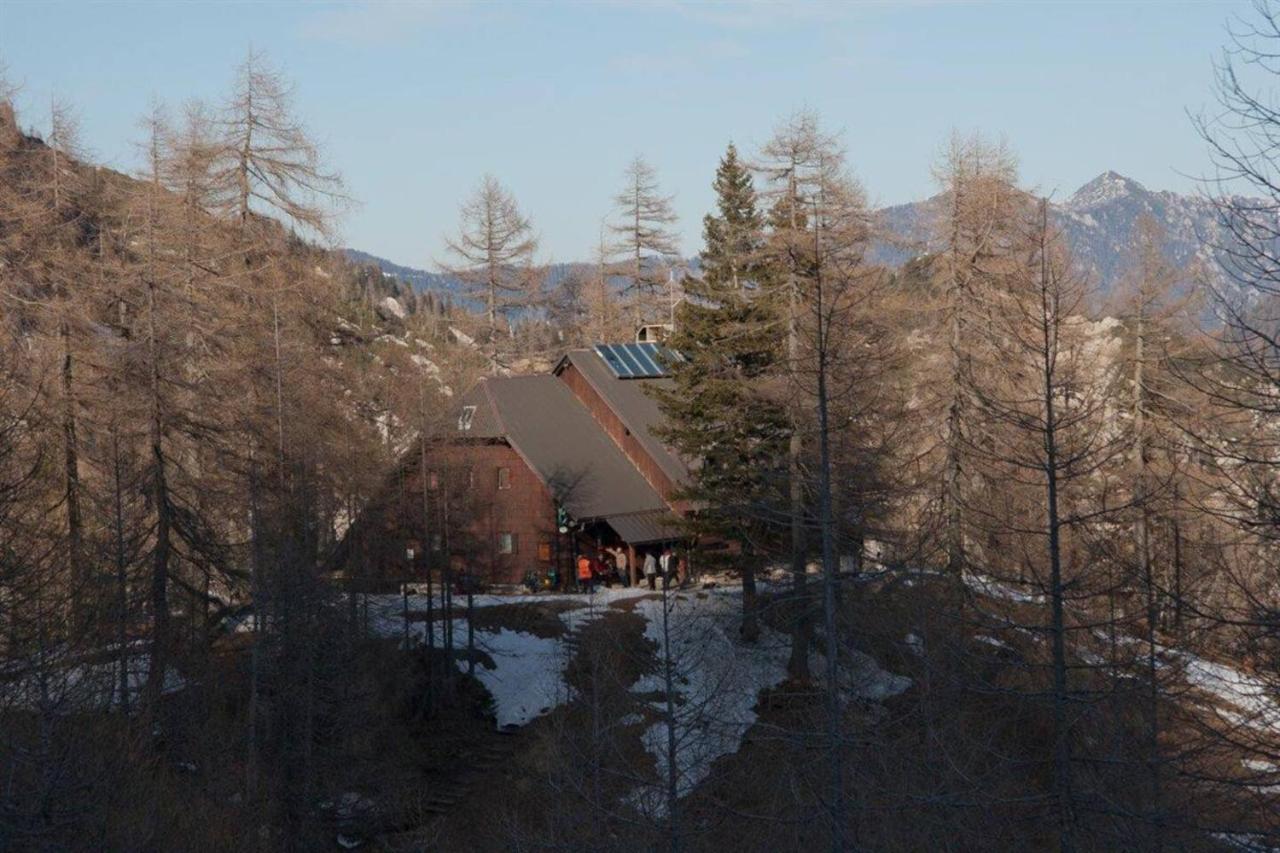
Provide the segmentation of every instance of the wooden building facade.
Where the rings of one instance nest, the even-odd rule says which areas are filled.
[[[563,574],[579,551],[621,546],[630,551],[632,571],[643,551],[678,538],[678,516],[688,510],[673,498],[688,469],[653,433],[662,415],[644,386],[663,381],[656,344],[635,344],[574,351],[565,356],[550,375],[485,378],[459,400],[447,432],[412,447],[379,497],[368,506],[340,544],[335,566],[352,575],[403,580],[450,569],[489,584],[518,584],[529,572],[542,577],[554,566]],[[621,367],[611,366],[606,355],[631,359]],[[569,531],[561,532],[557,517],[567,517]],[[646,369],[634,366],[643,355]]]

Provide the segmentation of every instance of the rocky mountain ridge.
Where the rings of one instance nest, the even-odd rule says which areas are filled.
[[[1103,300],[1117,287],[1132,256],[1138,220],[1145,214],[1153,217],[1166,232],[1165,253],[1170,262],[1187,273],[1188,283],[1200,275],[1229,294],[1233,288],[1221,265],[1231,236],[1222,226],[1219,212],[1212,200],[1202,196],[1150,190],[1136,180],[1108,170],[1085,184],[1063,201],[1050,201],[1051,213],[1062,228],[1080,271],[1094,281]],[[930,250],[929,223],[936,198],[882,209],[878,214],[886,230],[896,238],[895,244],[878,247],[876,260],[895,267]]]
[[[1232,287],[1222,269],[1223,247],[1230,244],[1213,201],[1202,196],[1150,190],[1135,180],[1110,170],[1087,182],[1062,202],[1051,202],[1051,209],[1064,231],[1081,270],[1095,281],[1104,299],[1119,282],[1132,251],[1138,219],[1144,214],[1152,215],[1167,233],[1165,252],[1172,263],[1194,275],[1201,275],[1230,294]],[[876,215],[892,239],[874,248],[873,259],[894,268],[930,251],[929,225],[934,198],[880,209]],[[402,265],[355,249],[346,249],[349,258],[380,267],[385,275],[411,284],[415,290],[457,295],[461,283],[448,275]],[[559,278],[569,270],[591,265],[567,263],[555,265],[552,278]],[[691,269],[697,269],[696,257],[687,261]]]

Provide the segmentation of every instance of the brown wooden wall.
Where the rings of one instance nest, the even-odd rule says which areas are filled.
[[[559,378],[566,383],[595,419],[641,473],[662,499],[670,505],[674,505],[675,485],[616,414],[575,365],[568,363],[560,373]]]
[[[415,568],[416,572],[439,571],[444,565],[443,543],[432,539],[442,531],[445,496],[449,495],[449,546],[454,569],[473,572],[490,584],[519,584],[527,571],[545,572],[550,562],[540,558],[540,544],[547,542],[554,557],[554,504],[549,490],[508,444],[470,442],[434,447],[427,452],[425,472],[419,469],[418,460],[412,460],[402,482],[393,484],[392,511],[385,513],[378,547],[368,547],[376,563],[392,562],[378,571],[385,577],[396,575],[395,560],[405,565],[404,548],[412,541],[418,543],[420,557]],[[499,534],[512,533],[516,538],[515,554],[500,554]],[[509,469],[509,488],[499,489],[499,468]],[[427,488],[427,509],[423,510],[423,488],[434,471],[437,481]],[[424,528],[424,511],[428,518]]]

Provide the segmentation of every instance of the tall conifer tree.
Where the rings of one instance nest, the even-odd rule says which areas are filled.
[[[704,217],[703,277],[686,279],[687,300],[681,304],[671,345],[683,356],[671,366],[674,387],[658,396],[670,424],[665,436],[685,457],[701,460],[684,495],[698,509],[690,523],[693,533],[736,543],[741,549],[744,593],[743,636],[756,638],[754,571],[769,549],[768,537],[777,535],[777,526],[768,522],[783,510],[788,423],[785,408],[768,397],[769,379],[781,360],[774,308],[762,286],[759,256],[763,225],[751,176],[730,144],[716,172],[717,211]]]

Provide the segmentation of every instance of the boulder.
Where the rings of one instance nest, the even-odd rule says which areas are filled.
[[[375,308],[376,313],[385,321],[390,322],[394,320],[403,321],[407,316],[407,312],[399,300],[394,297],[388,296],[381,300]]]

